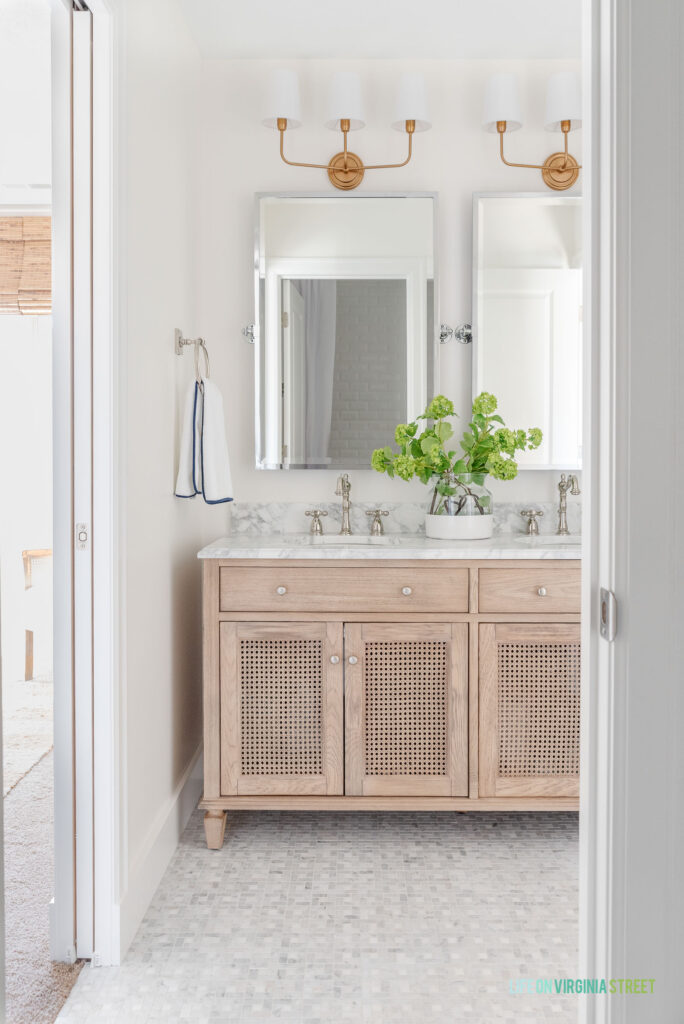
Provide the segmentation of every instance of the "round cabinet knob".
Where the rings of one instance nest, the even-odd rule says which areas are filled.
[[[278,586],[276,590],[277,594],[282,596],[283,595],[287,593],[287,588],[284,586]]]
[[[544,597],[547,595],[547,591],[546,587],[541,586],[543,587],[539,587],[537,592],[540,597]]]
[[[358,663],[358,659],[357,657],[352,655],[348,659],[349,664],[354,665]]]
[[[337,664],[341,661],[340,660],[339,656],[335,655],[331,655],[330,660],[331,664]]]
[[[402,594],[405,596],[410,596],[412,593],[412,588],[408,586],[406,586],[402,588]]]

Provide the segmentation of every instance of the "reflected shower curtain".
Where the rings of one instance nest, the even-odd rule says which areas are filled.
[[[307,464],[327,463],[329,451],[333,400],[335,350],[336,340],[336,282],[332,280],[302,280],[300,284],[305,306],[306,388],[305,456]]]

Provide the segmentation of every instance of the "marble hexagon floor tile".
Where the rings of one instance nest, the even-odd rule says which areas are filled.
[[[347,1024],[507,1024],[575,1021],[577,1007],[574,997],[509,994],[509,982],[518,978],[575,977],[577,956],[577,818],[576,814],[322,813],[241,812],[233,815],[222,851],[205,849],[201,812],[195,812],[123,964],[118,968],[84,969],[58,1020],[64,1024],[150,1024],[157,1021],[223,1024]]]

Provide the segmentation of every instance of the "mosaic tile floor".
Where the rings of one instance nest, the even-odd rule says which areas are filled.
[[[222,852],[205,850],[201,812],[195,812],[129,953],[120,968],[85,968],[58,1019],[61,1024],[183,1022],[222,1024],[347,1024],[471,1024],[513,1024],[576,1021],[577,1005],[573,997],[509,994],[511,978],[575,977],[577,953],[577,816],[573,814],[301,813],[242,813],[233,815]]]

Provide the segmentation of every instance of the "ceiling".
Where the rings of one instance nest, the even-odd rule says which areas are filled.
[[[576,58],[580,56],[581,20],[581,0],[566,0],[562,3],[545,0],[347,0],[341,5],[338,0],[246,0],[180,0],[185,18],[203,56],[228,59],[402,59],[513,59]]]

